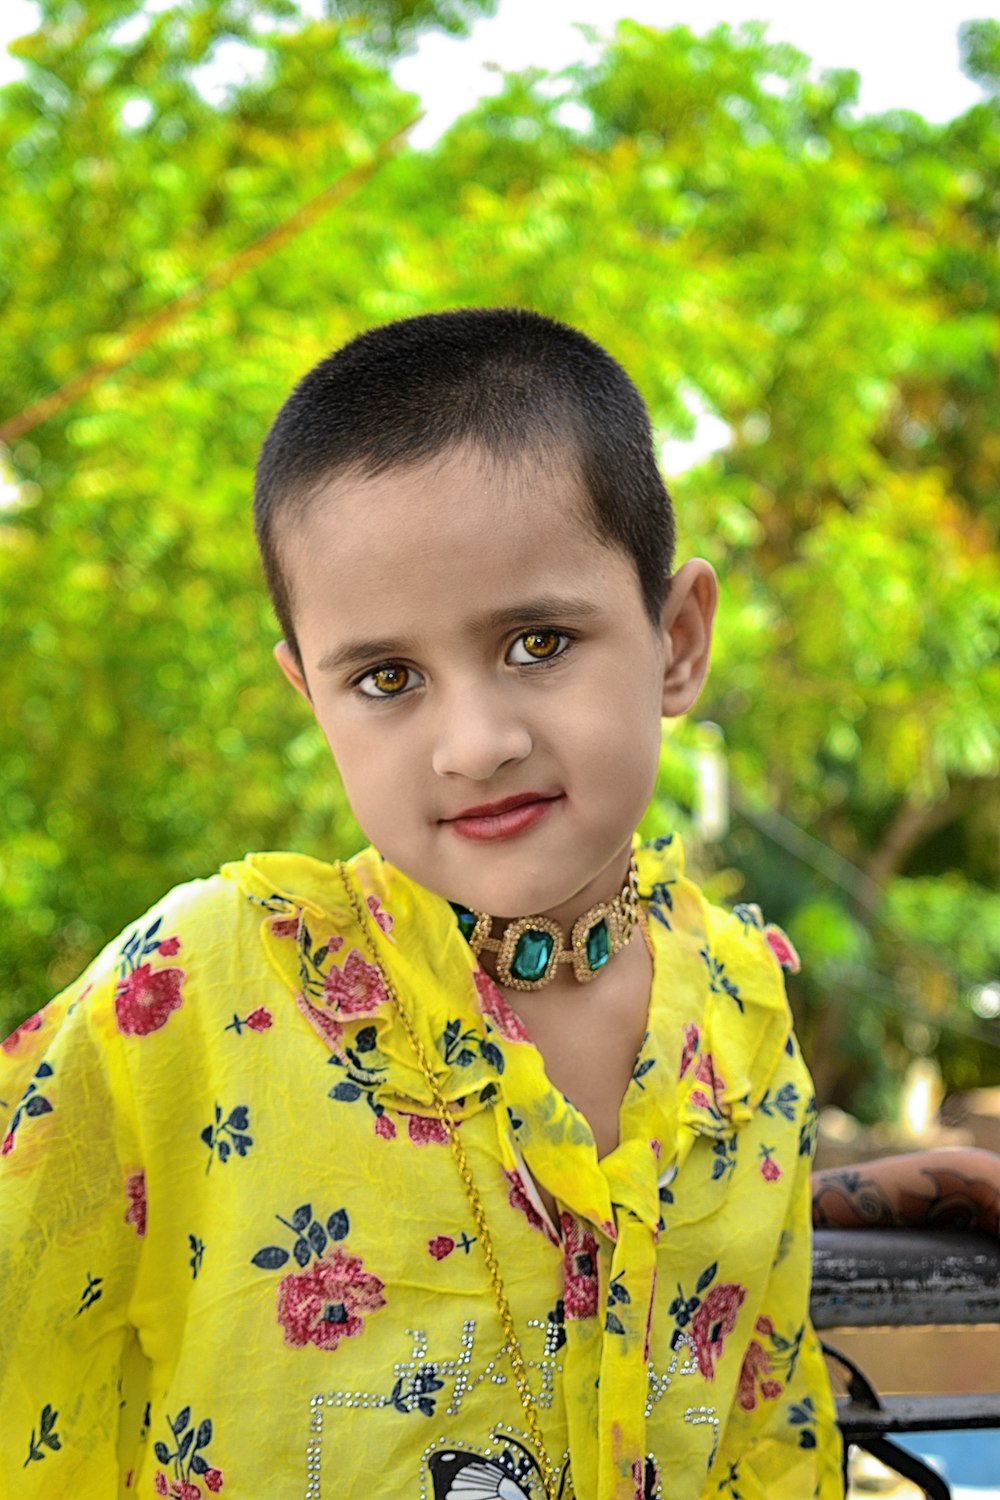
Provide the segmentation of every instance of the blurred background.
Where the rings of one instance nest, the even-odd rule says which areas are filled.
[[[468,303],[526,304],[586,329],[627,367],[648,400],[679,515],[682,555],[706,555],[721,574],[722,603],[713,676],[695,718],[664,737],[662,782],[646,828],[680,827],[715,898],[755,901],[790,933],[804,960],[792,997],[832,1151],[957,1135],[1000,1146],[1000,779],[1000,411],[997,362],[1000,301],[1000,10],[843,5],[825,22],[773,3],[769,24],[703,5],[562,3],[535,10],[518,0],[13,0],[2,9],[0,265],[0,922],[0,1033],[22,1021],[164,889],[254,848],[289,847],[332,858],[361,843],[319,733],[271,663],[273,629],[248,519],[253,461],[269,421],[296,378],[334,346],[377,321]]]
[[[3,0],[0,24],[0,654],[0,1036],[27,1017],[165,889],[253,848],[290,847],[329,859],[361,844],[321,736],[270,660],[275,631],[253,548],[249,510],[255,452],[293,382],[332,347],[378,321],[469,303],[524,304],[582,327],[624,363],[646,396],[678,511],[682,556],[706,555],[721,575],[722,603],[713,676],[695,717],[664,734],[661,783],[645,831],[681,828],[695,869],[716,899],[755,901],[790,933],[804,960],[791,997],[819,1096],[823,1164],[940,1140],[1000,1146],[1000,339],[1000,8],[846,1],[832,7],[595,0]],[[838,1337],[884,1388],[964,1389],[1000,1384],[996,1331]],[[921,1446],[967,1495],[1000,1495],[996,1435],[928,1435]],[[917,1494],[857,1461],[853,1494]]]

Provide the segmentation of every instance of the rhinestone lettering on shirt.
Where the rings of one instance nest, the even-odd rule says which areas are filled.
[[[485,1380],[504,1387],[510,1383],[505,1352],[502,1346],[473,1373],[473,1359],[476,1337],[476,1319],[463,1321],[457,1355],[439,1360],[430,1355],[426,1330],[406,1330],[411,1342],[410,1357],[393,1363],[393,1390],[329,1390],[311,1395],[306,1455],[305,1500],[321,1500],[324,1459],[324,1436],[327,1440],[327,1461],[332,1464],[335,1457],[328,1445],[332,1436],[333,1414],[352,1410],[405,1412],[420,1410],[429,1416],[431,1409],[420,1404],[430,1394],[448,1402],[444,1415],[456,1417],[470,1393]],[[541,1409],[552,1409],[557,1375],[562,1375],[563,1365],[554,1357],[562,1342],[562,1325],[554,1320],[529,1319],[526,1327],[541,1333],[542,1351],[537,1360],[525,1355],[528,1368],[538,1373],[536,1404]],[[442,1445],[457,1449],[466,1446],[452,1438],[441,1438],[427,1453]],[[509,1432],[516,1443],[525,1439],[513,1429],[494,1424],[490,1433]],[[421,1474],[421,1495],[426,1491],[426,1453]],[[491,1450],[471,1450],[489,1457]],[[573,1493],[567,1489],[564,1500]]]

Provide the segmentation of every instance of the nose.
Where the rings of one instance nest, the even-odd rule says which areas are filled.
[[[479,782],[486,782],[504,765],[525,760],[531,752],[533,743],[529,728],[520,717],[513,714],[503,695],[464,693],[441,705],[436,725],[432,764],[434,772],[443,777],[460,777]]]

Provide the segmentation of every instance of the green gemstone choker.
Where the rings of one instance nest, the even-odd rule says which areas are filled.
[[[628,945],[635,929],[638,898],[636,863],[631,858],[625,887],[612,901],[595,903],[575,921],[568,945],[558,924],[544,916],[526,916],[508,923],[499,939],[491,937],[492,916],[451,902],[460,930],[477,956],[485,949],[497,954],[497,976],[500,983],[519,991],[536,991],[547,985],[556,974],[559,963],[571,963],[576,980],[586,984],[618,953]]]

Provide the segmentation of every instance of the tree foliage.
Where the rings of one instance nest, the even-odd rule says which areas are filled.
[[[807,976],[794,996],[822,1096],[870,1112],[884,1106],[908,1049],[937,1050],[952,1085],[1000,1080],[1000,1051],[970,1002],[1000,965],[997,901],[1000,748],[997,329],[1000,306],[1000,117],[997,25],[969,22],[961,36],[967,68],[991,97],[944,127],[907,112],[859,116],[854,73],[811,74],[806,57],[757,28],[659,31],[625,22],[594,63],[557,76],[515,74],[426,152],[399,143],[417,105],[393,84],[390,61],[427,24],[457,30],[490,5],[456,0],[328,4],[325,19],[307,21],[290,1],[193,0],[148,12],[132,0],[44,0],[40,30],[16,44],[27,75],[0,92],[6,212],[0,224],[0,411],[13,416],[92,371],[3,451],[10,501],[0,515],[5,681],[0,756],[5,816],[0,836],[5,1022],[14,1024],[163,889],[253,847],[292,846],[330,857],[361,842],[317,732],[268,662],[273,630],[253,553],[248,511],[253,457],[270,417],[295,379],[324,352],[373,321],[466,303],[524,303],[582,326],[621,359],[643,389],[661,440],[689,436],[700,408],[728,424],[726,446],[674,481],[684,553],[708,555],[720,572],[723,596],[715,670],[701,714],[722,725],[738,803],[730,836],[695,856],[715,891],[759,900],[808,953]],[[658,818],[691,809],[698,736],[683,728],[667,747]],[[206,82],[223,46],[236,82]],[[254,260],[239,253],[270,233]]]

